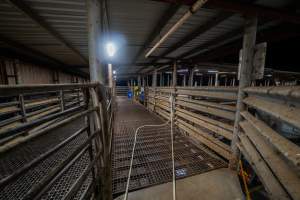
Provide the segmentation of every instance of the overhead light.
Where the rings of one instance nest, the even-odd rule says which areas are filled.
[[[208,70],[208,73],[218,73],[218,71],[214,70]]]
[[[181,72],[188,72],[188,69],[180,69],[176,71],[180,73]]]
[[[106,50],[109,57],[113,57],[114,56],[116,52],[116,48],[114,44],[111,42],[110,42],[106,44]]]
[[[116,70],[113,70],[113,74],[115,75],[116,74]]]

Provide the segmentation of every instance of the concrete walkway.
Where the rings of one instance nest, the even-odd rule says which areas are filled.
[[[244,199],[239,182],[237,175],[228,169],[222,168],[190,177],[182,179],[176,181],[176,199],[179,200],[240,200]],[[128,200],[172,200],[172,182],[167,183],[143,189],[129,193]],[[121,200],[125,197],[121,196],[116,199]]]

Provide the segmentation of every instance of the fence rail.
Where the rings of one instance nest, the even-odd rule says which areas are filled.
[[[275,199],[300,199],[300,180],[299,176],[300,156],[300,149],[299,144],[294,143],[293,139],[300,137],[300,87],[252,87],[244,89],[247,95],[243,100],[247,107],[247,111],[240,112],[243,119],[240,123],[241,131],[239,135],[240,141],[238,146],[247,159],[253,166],[269,194]]]
[[[175,114],[176,124],[179,128],[198,140],[213,150],[227,160],[230,159],[230,142],[232,138],[233,126],[235,111],[235,105],[237,93],[237,88],[229,87],[202,87],[198,88],[192,87],[182,87],[170,88],[159,87],[155,88],[147,88],[147,105],[150,110],[155,112],[168,119],[170,107],[169,104],[169,96],[173,94],[175,101]]]
[[[244,111],[240,112],[242,119],[239,124],[238,141],[237,146],[240,150],[244,159],[249,162],[272,199],[300,199],[300,180],[299,176],[300,168],[300,149],[299,145],[300,131],[300,87],[281,87],[249,87],[244,89],[246,96],[242,100],[246,107]],[[178,87],[174,88],[170,87],[152,87],[146,89],[146,97],[148,109],[168,119],[170,115],[169,97],[173,95],[175,99],[175,118],[177,127],[199,141],[217,154],[228,160],[232,159],[231,145],[231,141],[233,137],[233,129],[236,112],[236,106],[238,88],[234,87]]]
[[[106,88],[97,83],[82,84],[32,85],[0,86],[0,144],[0,165],[1,169],[0,182],[1,199],[29,199],[52,198],[59,194],[63,195],[63,199],[71,199],[76,196],[85,199],[92,196],[106,199],[111,194],[110,189],[111,184],[110,163],[113,111],[113,94],[111,94],[110,88]],[[70,183],[62,185],[60,189],[56,188],[58,183],[66,180],[70,174],[77,179],[70,180]],[[27,151],[29,148],[34,156],[23,154],[22,150]],[[81,166],[82,170],[72,174],[76,166]],[[47,171],[45,163],[53,167]],[[20,182],[23,186],[18,188]],[[55,194],[50,192],[56,190]]]

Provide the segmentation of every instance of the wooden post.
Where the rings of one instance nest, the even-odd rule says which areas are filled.
[[[243,42],[242,61],[240,70],[239,85],[237,101],[233,135],[231,146],[233,156],[230,161],[229,168],[236,170],[238,165],[238,161],[240,156],[240,152],[237,146],[239,131],[239,122],[241,121],[241,117],[240,112],[246,109],[244,103],[243,105],[243,100],[245,96],[243,89],[251,84],[251,80],[253,67],[253,59],[254,49],[256,41],[257,23],[257,17],[251,17],[247,18],[246,17],[244,33]]]

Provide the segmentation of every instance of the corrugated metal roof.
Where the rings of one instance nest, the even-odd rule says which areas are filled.
[[[150,34],[151,34],[163,15],[169,9],[169,4],[161,2],[148,0],[108,0],[109,6],[110,30],[113,37],[121,38],[122,42],[118,43],[118,53],[114,59],[118,63],[131,63],[137,54],[143,47]],[[43,53],[55,59],[68,65],[88,65],[71,49],[65,46],[58,40],[15,7],[5,1],[0,1],[0,31],[2,35],[12,40]],[[73,47],[87,60],[88,56],[87,8],[85,0],[22,0],[52,28]],[[198,46],[214,40],[225,34],[242,27],[243,21],[241,15],[235,14],[220,23],[214,27],[206,31],[176,50],[166,56],[176,57]],[[202,8],[192,16],[153,53],[154,56],[160,56],[170,47],[177,43],[200,26],[205,24],[219,14],[219,11],[210,9]],[[145,52],[149,51],[150,49],[180,18],[190,7],[182,5],[168,22],[162,29],[161,33],[155,38],[150,47],[146,48]],[[291,0],[257,0],[256,3],[262,5],[276,8],[285,6],[289,4]],[[125,73],[133,73],[141,70],[141,67],[127,67],[119,70]],[[152,59],[145,59],[143,54],[138,58],[137,62],[148,62]],[[201,52],[207,51],[204,48]],[[4,45],[0,42],[0,47]],[[195,53],[188,56],[192,57]],[[229,42],[232,40],[228,40],[224,42]]]
[[[118,56],[115,58],[122,63],[130,63],[137,53],[143,46],[147,38],[160,19],[160,16],[165,12],[168,7],[168,4],[153,1],[145,0],[138,0],[140,1],[132,0],[110,0],[109,3],[111,25],[110,30],[114,33],[120,34],[124,39],[126,43],[122,43],[119,49]]]
[[[38,51],[68,65],[87,65],[78,56],[78,55],[68,48],[62,45],[60,41],[59,41],[36,23],[12,5],[1,0],[0,5],[0,28],[1,34],[10,39],[21,44]],[[87,21],[86,14],[85,1],[77,0],[61,1],[53,0],[49,1],[33,0],[25,0],[24,2],[41,17],[65,39],[81,53],[86,57],[88,56],[87,47],[87,31],[86,27]]]

